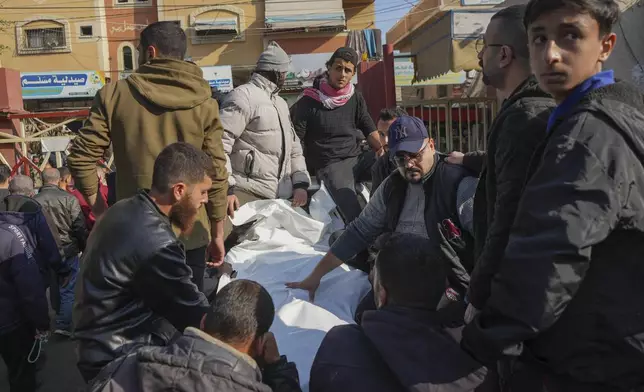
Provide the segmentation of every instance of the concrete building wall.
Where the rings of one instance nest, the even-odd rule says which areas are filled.
[[[268,34],[264,21],[265,11],[263,2],[210,2],[198,7],[193,0],[90,0],[83,2],[64,0],[5,0],[0,18],[9,22],[5,31],[0,31],[0,44],[8,47],[0,56],[2,66],[17,69],[23,72],[40,72],[74,70],[100,70],[113,80],[124,77],[138,66],[137,49],[140,32],[149,24],[159,20],[175,21],[181,25],[188,37],[188,58],[200,65],[232,65],[234,69],[251,70],[259,55],[270,40],[276,40],[291,54],[322,53],[330,52],[346,44],[347,32],[332,33],[306,32],[279,34]],[[343,0],[348,30],[375,28],[375,0]],[[26,39],[24,31],[28,29],[60,29],[64,31],[65,45],[53,50],[22,50]],[[196,35],[195,22],[199,20],[219,20],[223,18],[238,18],[239,34],[203,38]],[[83,35],[91,28],[91,35]]]
[[[113,81],[125,76],[136,69],[138,60],[137,55],[137,49],[140,32],[148,25],[158,20],[157,7],[157,0],[131,0],[127,3],[120,3],[116,0],[104,0],[103,27],[106,31],[107,40],[106,44],[110,71],[108,75]],[[126,59],[128,56],[131,60]]]
[[[0,31],[0,45],[6,48],[0,55],[1,66],[20,70],[24,72],[34,72],[52,70],[103,70],[103,52],[99,13],[104,0],[92,0],[82,3],[76,2],[71,5],[68,0],[29,1],[25,0],[6,0],[0,13],[0,21],[5,21],[3,31]],[[49,47],[37,49],[47,40]],[[36,10],[33,7],[51,7]],[[91,29],[91,35],[83,35]],[[68,9],[64,7],[77,7]]]

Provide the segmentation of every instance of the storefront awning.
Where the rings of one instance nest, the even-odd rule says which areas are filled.
[[[217,19],[197,19],[194,24],[195,31],[206,31],[210,30],[223,31],[232,31],[239,32],[239,26],[237,18],[219,18]]]
[[[491,18],[497,10],[470,10],[466,11],[454,10],[442,11],[438,16],[416,31],[412,37],[411,52],[416,56],[417,80],[422,81],[450,72],[456,72],[474,70],[480,70],[476,49],[476,42],[484,33]]]
[[[342,4],[342,0],[321,0],[306,2],[299,0],[266,0],[265,5],[265,24],[268,29],[275,30],[284,30],[309,28],[332,28],[330,27],[343,28],[346,26],[346,18]]]

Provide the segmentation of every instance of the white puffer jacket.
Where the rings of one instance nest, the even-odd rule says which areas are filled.
[[[310,184],[310,177],[307,171],[300,141],[293,129],[288,106],[284,99],[274,93],[277,88],[275,84],[258,74],[253,74],[249,82],[236,88],[224,98],[220,111],[220,120],[224,129],[223,142],[225,152],[227,156],[227,168],[229,172],[229,185],[268,199],[281,198],[286,199],[292,196],[294,184]]]

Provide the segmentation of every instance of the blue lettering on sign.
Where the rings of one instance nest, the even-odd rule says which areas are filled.
[[[77,86],[83,86],[87,84],[87,74],[43,74],[39,75],[21,75],[21,85],[23,88],[36,87],[54,87]]]

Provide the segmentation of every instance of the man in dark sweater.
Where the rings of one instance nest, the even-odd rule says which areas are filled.
[[[368,180],[370,176],[370,169],[376,159],[385,153],[374,123],[369,114],[365,100],[361,93],[356,91],[351,81],[356,72],[359,61],[358,54],[351,48],[339,48],[327,63],[327,75],[317,80],[313,87],[305,90],[302,97],[291,107],[291,115],[296,133],[303,145],[309,173],[316,173],[318,180],[322,180],[347,224],[357,218],[361,210],[355,187],[356,182]],[[363,152],[363,142],[365,137],[373,152]]]
[[[374,298],[378,309],[365,312],[361,325],[343,325],[332,328],[324,338],[317,353],[311,369],[310,392],[334,392],[338,391],[371,392],[434,391],[469,392],[474,390],[482,383],[487,370],[459,348],[461,313],[449,309],[435,310],[444,291],[447,268],[435,250],[425,238],[410,234],[396,233],[382,236],[380,250],[375,261],[374,274]]]
[[[523,20],[526,5],[514,5],[501,10],[493,16],[484,36],[477,46],[479,61],[483,71],[485,83],[496,88],[498,94],[505,99],[490,129],[487,154],[478,152],[465,154],[452,153],[448,159],[460,164],[459,156],[465,166],[478,172],[482,170],[474,201],[475,268],[472,274],[468,294],[469,305],[465,320],[469,321],[483,307],[490,293],[491,282],[505,249],[524,185],[529,164],[534,152],[545,136],[548,117],[555,105],[554,99],[540,88],[530,68],[527,35]]]
[[[481,312],[464,330],[462,346],[483,364],[491,364],[503,357],[514,356],[513,365],[508,372],[514,383],[517,372],[523,373],[522,385],[512,385],[515,391],[584,392],[641,391],[644,386],[644,270],[642,263],[644,244],[644,96],[635,87],[615,80],[612,70],[601,71],[617,41],[612,29],[619,19],[619,5],[611,0],[530,0],[524,20],[527,27],[531,66],[542,88],[553,96],[558,105],[549,117],[544,142],[537,148],[511,230],[504,256],[492,282],[491,293]]]

